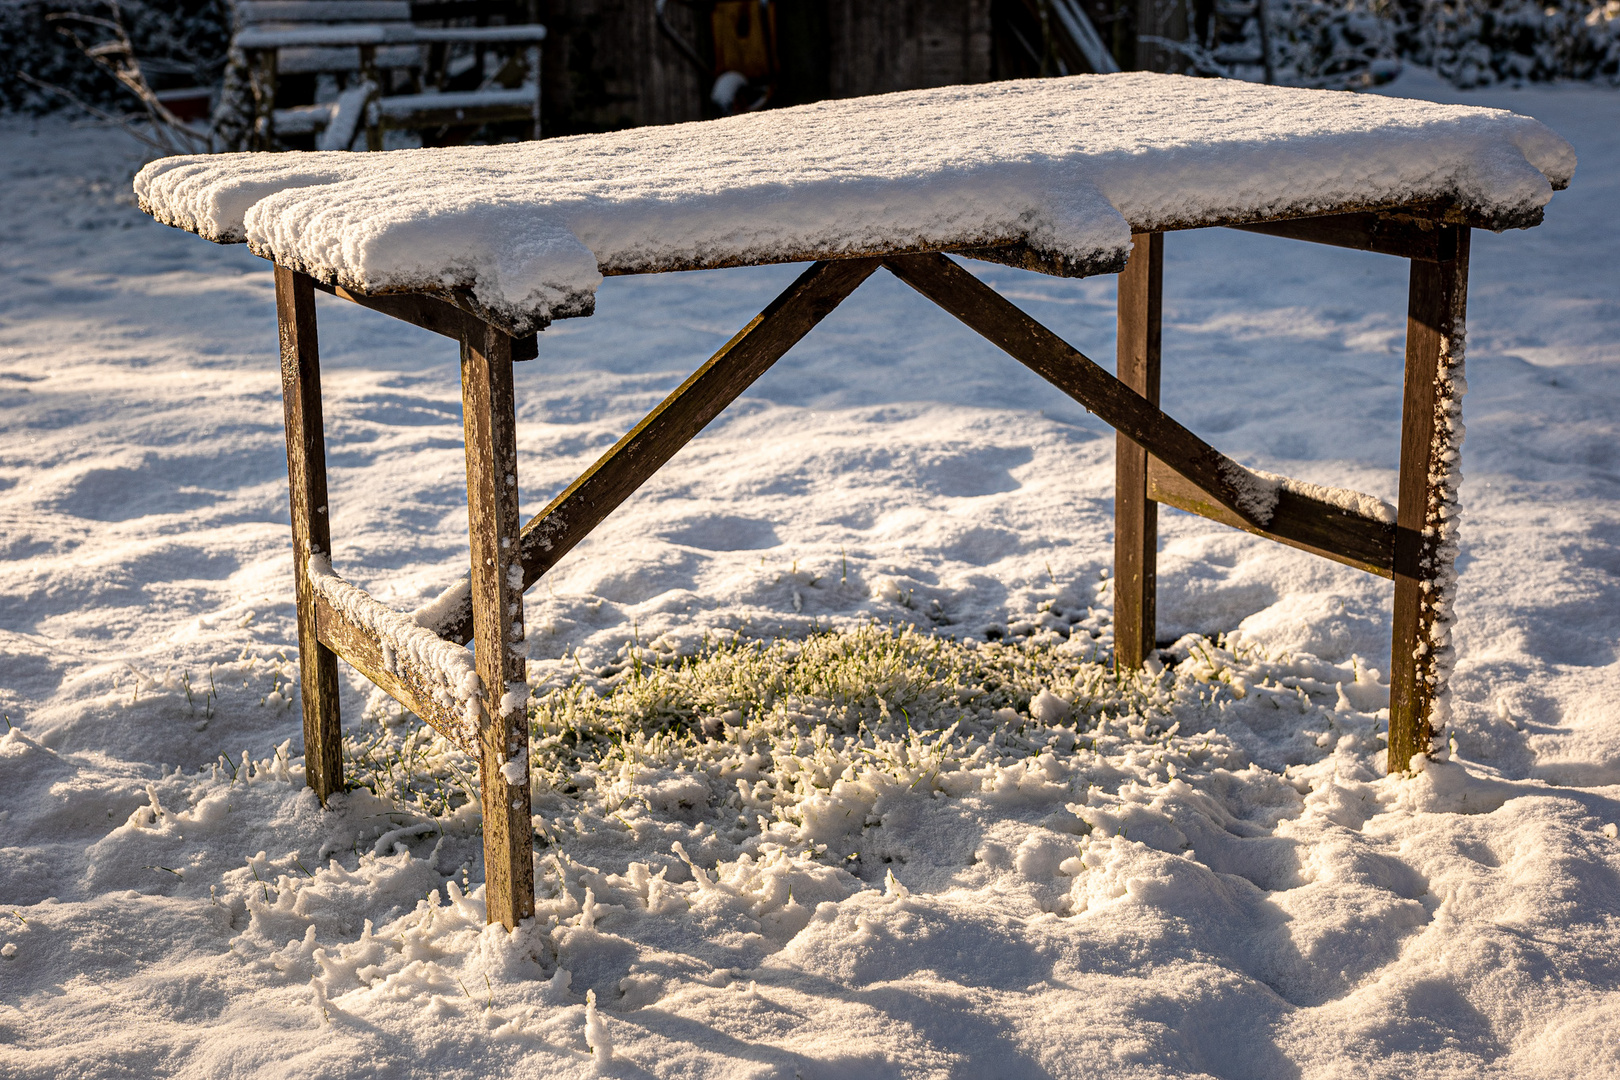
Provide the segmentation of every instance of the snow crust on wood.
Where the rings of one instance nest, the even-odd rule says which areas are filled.
[[[449,711],[460,713],[462,724],[461,743],[464,748],[477,749],[484,691],[471,651],[441,637],[416,622],[411,616],[394,610],[334,573],[327,555],[311,554],[306,565],[314,592],[353,623],[371,632],[380,644],[385,668],[390,674],[399,675],[401,665],[408,665],[433,688],[437,702]]]
[[[1381,523],[1394,524],[1396,520],[1396,507],[1375,496],[1349,489],[1321,485],[1261,470],[1248,471],[1262,482],[1270,485],[1274,492],[1281,490],[1320,501]],[[1270,503],[1274,507],[1276,498],[1274,493]]]
[[[335,23],[352,21],[409,20],[411,16],[409,3],[386,0],[242,0],[236,7],[238,23],[244,27],[267,23]]]
[[[1130,232],[1220,221],[1263,219],[1417,200],[1448,200],[1501,224],[1527,224],[1574,172],[1575,156],[1568,143],[1536,120],[1501,110],[1148,73],[1125,73],[942,88],[831,102],[719,120],[519,144],[398,151],[386,154],[306,153],[179,156],[150,163],[134,180],[141,207],[158,220],[221,242],[248,242],[255,252],[330,282],[369,292],[463,290],[523,331],[562,315],[589,313],[602,272],[642,272],[891,250],[1021,242],[1074,268],[1123,265]]]
[[[1447,732],[1453,711],[1449,685],[1457,662],[1452,630],[1456,620],[1455,606],[1458,581],[1456,561],[1460,551],[1460,487],[1462,482],[1461,449],[1466,432],[1461,409],[1467,386],[1465,358],[1465,332],[1443,337],[1435,406],[1435,428],[1432,439],[1434,465],[1429,478],[1432,493],[1425,514],[1425,536],[1433,545],[1431,557],[1439,569],[1425,599],[1433,611],[1426,642],[1419,642],[1434,654],[1430,674],[1433,705],[1430,719],[1436,745],[1435,756],[1443,759],[1449,752]]]

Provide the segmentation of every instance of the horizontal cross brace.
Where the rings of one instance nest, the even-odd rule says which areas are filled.
[[[598,270],[606,277],[744,267],[786,263],[879,260],[902,254],[917,254],[940,251],[1018,267],[1053,276],[1084,277],[1116,273],[1123,268],[1126,258],[1125,252],[1099,254],[1092,258],[1074,258],[1032,247],[1027,241],[974,241],[960,244],[896,249],[892,247],[863,252],[781,249],[763,257],[756,255],[730,257],[610,263],[601,265]]]
[[[1393,578],[1396,526],[1281,487],[1271,517],[1263,528],[1239,518],[1165,463],[1150,455],[1148,461],[1148,495],[1149,499],[1387,578]]]
[[[1126,251],[1075,258],[1019,240],[990,240],[906,250],[833,251],[811,248],[777,250],[767,256],[690,257],[674,259],[630,258],[598,265],[603,276],[623,276],[825,260],[888,258],[940,251],[1013,266],[1053,276],[1083,277],[1117,273],[1125,266]],[[1538,225],[1544,212],[1538,207],[1507,215],[1489,216],[1448,201],[1343,205],[1330,215],[1308,215],[1269,221],[1259,214],[1227,214],[1192,220],[1130,222],[1134,232],[1166,232],[1217,227],[1254,228],[1258,231],[1275,224],[1281,231],[1307,222],[1327,221],[1331,218],[1369,217],[1408,223],[1465,225],[1494,231]],[[1302,235],[1298,237],[1336,246],[1359,247],[1330,238]],[[1395,226],[1383,226],[1384,243],[1392,245]],[[590,311],[571,311],[565,314],[553,312],[553,318],[572,317]],[[1296,235],[1287,230],[1277,235]],[[1374,246],[1364,250],[1385,250]]]
[[[1456,257],[1456,230],[1445,228],[1433,220],[1397,214],[1368,212],[1343,214],[1231,226],[1239,230],[1327,245],[1379,253],[1428,262],[1446,261]]]
[[[318,593],[314,595],[318,641],[437,730],[454,744],[467,749],[460,712],[447,708],[438,700],[433,686],[416,677],[405,662],[397,659],[392,672],[385,665],[380,644],[372,631],[351,621]]]

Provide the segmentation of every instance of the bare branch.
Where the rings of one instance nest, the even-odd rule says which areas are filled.
[[[135,129],[126,118],[115,116],[90,104],[64,88],[43,81],[23,71],[16,71],[19,77],[41,89],[60,96],[92,116],[118,126],[134,138],[148,146],[165,154],[174,154],[176,147],[159,142]]]
[[[172,154],[183,150],[213,152],[213,131],[199,132],[169,110],[150,87],[124,24],[117,0],[105,0],[110,19],[74,12],[59,12],[47,16],[47,20],[57,23],[57,31],[70,40],[89,59],[111,75],[141,102],[153,131],[165,142],[158,148]],[[76,33],[73,24],[98,27],[114,35],[110,40],[88,43]],[[97,114],[89,106],[56,87],[47,88],[69,97],[80,107]],[[113,120],[129,130],[126,122]],[[158,145],[150,139],[142,138],[150,145]]]

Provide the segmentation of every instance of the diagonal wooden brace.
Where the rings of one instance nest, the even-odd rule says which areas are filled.
[[[886,258],[883,264],[902,280],[1064,392],[1193,483],[1227,511],[1255,528],[1265,527],[1267,511],[1256,507],[1254,494],[1243,486],[1252,476],[1247,469],[1210,446],[1142,396],[941,253]]]
[[[878,258],[815,262],[799,278],[521,530],[523,588],[531,586],[779,359],[879,267]],[[464,642],[472,638],[471,600],[457,597],[466,590],[466,581],[441,596],[436,631],[447,639]]]

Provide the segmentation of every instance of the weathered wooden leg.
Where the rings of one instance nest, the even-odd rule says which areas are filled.
[[[480,339],[468,339],[461,350],[471,559],[471,602],[476,665],[484,690],[484,716],[480,733],[487,918],[511,928],[534,912],[525,661],[514,646],[523,637],[522,574],[511,337],[489,327]]]
[[[1148,498],[1148,451],[1122,432],[1116,434],[1114,618],[1116,673],[1139,668],[1155,648],[1156,594],[1157,503]],[[1128,266],[1118,277],[1118,317],[1117,378],[1155,406],[1159,404],[1163,251],[1162,233],[1136,233]]]
[[[317,639],[316,604],[307,566],[311,553],[330,554],[330,541],[322,408],[313,283],[309,277],[278,265],[275,269],[294,562],[307,783],[323,802],[342,786],[341,738],[336,656]]]
[[[1435,707],[1451,668],[1450,605],[1454,594],[1453,565],[1457,550],[1457,466],[1462,436],[1461,401],[1468,262],[1470,233],[1468,227],[1442,226],[1439,262],[1413,259],[1411,268],[1394,575],[1395,587],[1391,673],[1390,722],[1387,768],[1391,773],[1408,769],[1412,756],[1430,750]]]

